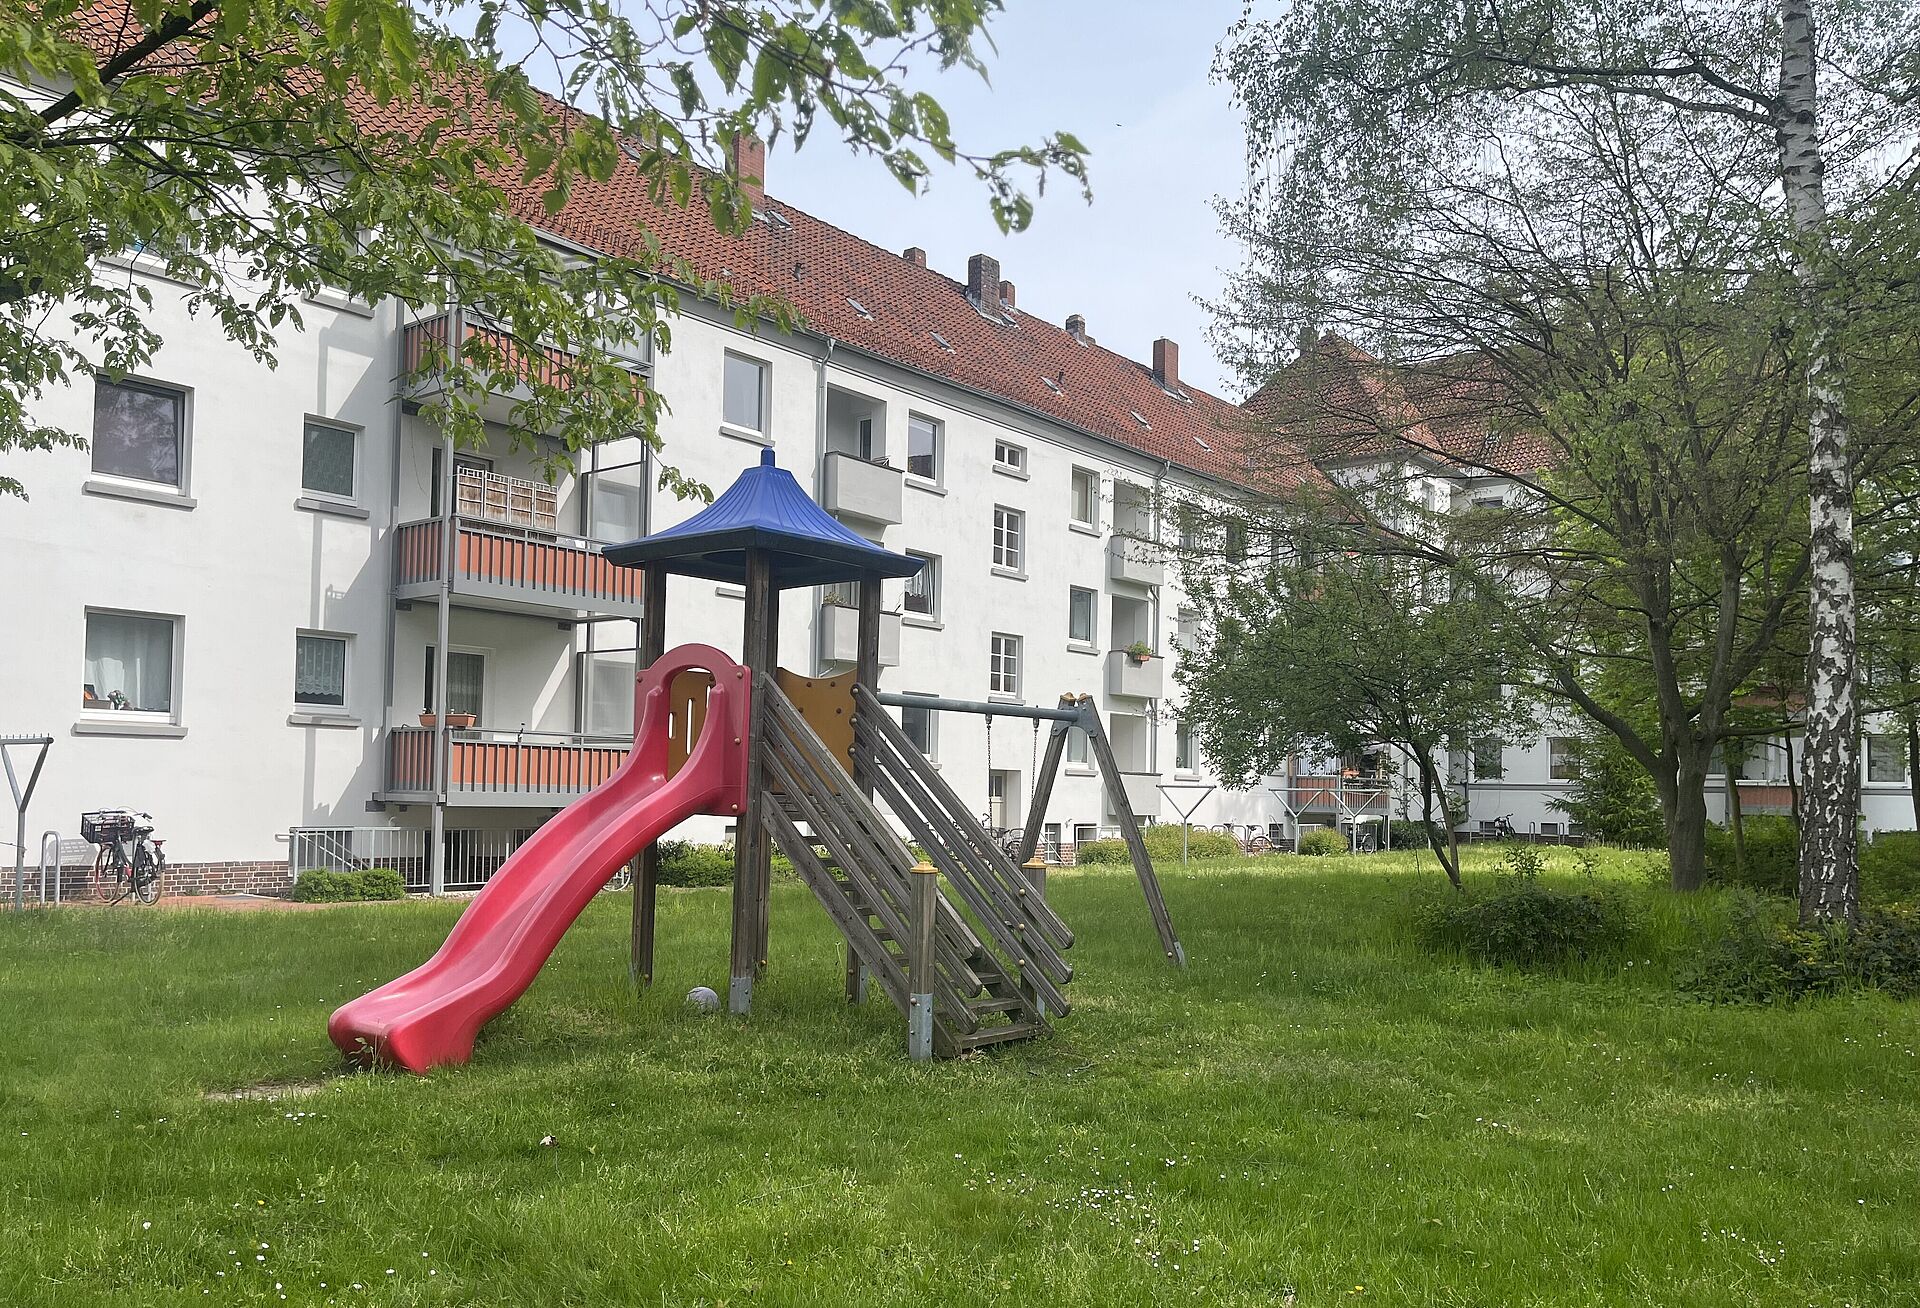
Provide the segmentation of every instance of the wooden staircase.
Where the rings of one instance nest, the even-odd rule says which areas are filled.
[[[859,703],[854,732],[855,779],[784,694],[768,678],[756,686],[759,761],[773,800],[765,808],[766,831],[825,908],[866,972],[911,1022],[914,1018],[915,881],[934,879],[914,869],[919,860],[865,790],[868,786],[914,834],[944,883],[934,895],[926,985],[931,998],[932,1053],[943,1058],[1047,1032],[1047,1016],[1068,1012],[1062,988],[1073,974],[1059,952],[1071,944],[1071,934],[1017,868],[988,841],[956,796],[921,760],[890,715],[869,700]]]

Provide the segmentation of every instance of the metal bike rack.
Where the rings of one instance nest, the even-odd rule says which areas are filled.
[[[40,856],[40,896],[42,904],[48,902],[47,890],[49,874],[51,869],[53,893],[51,902],[57,905],[62,902],[62,884],[63,865],[62,856],[63,840],[58,830],[51,829],[43,833]],[[52,846],[52,863],[49,863],[49,842]]]

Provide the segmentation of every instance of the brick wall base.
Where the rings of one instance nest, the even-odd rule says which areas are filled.
[[[162,884],[163,898],[189,897],[241,893],[285,898],[290,892],[292,881],[285,861],[233,861],[168,865]],[[59,878],[60,898],[69,901],[88,901],[97,899],[93,866],[63,868]],[[31,902],[40,902],[40,876],[37,864],[27,866],[24,878],[25,895]],[[14,887],[13,867],[0,867],[0,897],[10,902]],[[48,884],[49,900],[54,888]]]

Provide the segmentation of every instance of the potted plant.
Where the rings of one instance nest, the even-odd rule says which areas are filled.
[[[472,728],[476,722],[476,715],[469,712],[449,712],[447,720],[449,730],[463,730]],[[422,728],[433,729],[438,725],[438,716],[431,711],[420,713],[419,721]]]
[[[1154,657],[1153,649],[1144,641],[1135,641],[1126,648],[1125,652],[1133,664],[1137,666],[1142,665]]]

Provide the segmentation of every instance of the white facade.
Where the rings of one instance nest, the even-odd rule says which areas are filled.
[[[95,448],[7,457],[32,499],[0,504],[8,640],[0,642],[0,734],[46,731],[56,736],[30,817],[30,840],[49,827],[74,836],[82,810],[121,804],[153,812],[175,865],[285,861],[290,827],[424,826],[432,808],[389,761],[420,724],[439,619],[436,583],[407,580],[402,539],[435,516],[439,439],[405,404],[402,315],[396,307],[314,303],[269,370],[184,309],[182,288],[132,268],[152,285],[161,348],[144,381],[176,397],[183,424],[177,485],[104,473],[92,381],[48,394],[38,415],[95,438]],[[1182,808],[1217,778],[1177,762],[1173,636],[1184,605],[1177,574],[1132,537],[1167,538],[1156,512],[1168,477],[1185,499],[1210,489],[1199,476],[998,400],[807,335],[745,334],[719,311],[692,305],[653,369],[672,410],[662,421],[667,460],[719,491],[768,446],[814,495],[884,547],[932,556],[933,596],[907,605],[904,584],[890,583],[886,607],[898,611],[897,662],[882,675],[884,690],[1051,706],[1062,693],[1094,693],[1139,814],[1177,819],[1159,785],[1179,786]],[[589,624],[593,604],[482,588],[453,596],[447,644],[477,715],[476,740],[502,757],[527,748],[600,752],[615,746],[632,677],[633,613]],[[680,521],[701,507],[663,494],[634,441],[596,451],[599,478],[564,477],[553,488],[554,522],[536,530],[478,525],[503,547],[595,552],[581,537],[615,540]],[[928,752],[961,796],[1002,825],[1020,825],[1045,737],[1014,717],[982,718],[937,714]],[[1469,783],[1469,825],[1510,815],[1517,831],[1550,831],[1565,819],[1547,804],[1564,787],[1547,738],[1505,751],[1503,776]],[[667,640],[738,649],[743,615],[739,589],[677,577],[669,583]],[[779,661],[801,672],[827,671],[846,652],[845,619],[812,590],[782,597]],[[1072,750],[1046,817],[1068,843],[1113,821],[1094,769]],[[514,831],[537,824],[572,794],[512,798],[477,784],[449,810],[449,826]],[[353,445],[351,492],[304,488],[304,429],[311,420],[337,427]],[[296,651],[302,636],[346,642],[341,704],[296,699]],[[1196,823],[1268,824],[1288,813],[1265,785],[1245,793],[1218,789],[1193,812]],[[1911,824],[1910,782],[1870,781],[1863,790],[1871,828]],[[540,482],[538,462],[500,434],[488,449],[457,451],[456,462],[490,460],[493,475]],[[758,425],[727,421],[728,355],[739,378],[761,368]],[[146,704],[113,709],[104,698],[137,658]],[[694,819],[682,835],[719,839],[720,819]],[[910,457],[928,431],[936,434],[931,464]],[[164,690],[156,682],[160,643],[170,643]]]

